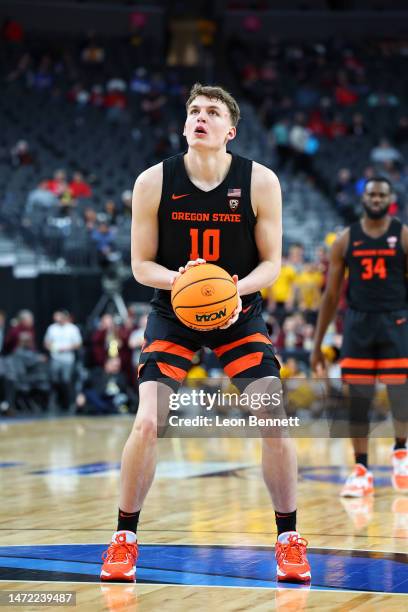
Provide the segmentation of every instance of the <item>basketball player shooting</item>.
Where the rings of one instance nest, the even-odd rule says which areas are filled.
[[[187,113],[184,129],[188,150],[147,169],[136,180],[133,196],[132,235],[132,268],[136,281],[155,289],[138,370],[139,388],[139,406],[133,427],[122,454],[118,523],[109,548],[105,551],[101,579],[105,581],[134,581],[137,556],[137,527],[141,509],[154,477],[157,451],[157,419],[159,386],[169,394],[181,384],[190,366],[193,355],[204,345],[212,349],[218,357],[225,372],[239,388],[249,394],[280,388],[279,369],[261,312],[260,289],[273,283],[280,272],[282,234],[281,193],[278,179],[272,171],[257,163],[227,151],[227,145],[236,135],[240,112],[237,102],[222,88],[195,84],[186,105]],[[264,479],[274,506],[278,537],[275,548],[278,581],[310,582],[310,568],[306,555],[306,542],[296,530],[297,461],[293,440],[282,437],[262,437],[262,467]],[[175,279],[189,267],[205,262],[215,263],[234,276],[240,298],[237,309],[223,328],[205,332],[189,329],[176,318],[170,303],[170,292]]]

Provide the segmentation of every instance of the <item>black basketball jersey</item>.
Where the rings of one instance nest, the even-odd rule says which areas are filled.
[[[224,180],[215,188],[206,192],[194,185],[188,176],[184,162],[184,153],[166,159],[163,163],[163,181],[162,194],[158,214],[159,245],[156,262],[172,270],[176,271],[190,260],[202,258],[227,270],[231,275],[237,274],[239,279],[249,274],[260,263],[254,235],[256,219],[251,204],[250,194],[251,186],[252,161],[233,154],[229,170]],[[156,309],[165,314],[172,314],[170,299],[170,291],[156,290],[152,303]],[[242,298],[244,304],[260,298],[260,294],[251,294]]]
[[[345,258],[349,273],[347,298],[349,306],[355,310],[367,312],[382,312],[398,310],[407,308],[406,257],[401,244],[401,236],[402,224],[398,219],[392,219],[388,229],[383,235],[377,238],[373,238],[364,233],[360,220],[350,226],[349,244]]]

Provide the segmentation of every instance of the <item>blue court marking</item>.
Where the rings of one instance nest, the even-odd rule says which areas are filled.
[[[325,482],[335,484],[343,484],[346,477],[351,471],[349,467],[343,466],[312,466],[310,467],[299,467],[299,474],[302,480],[310,480],[320,482]],[[385,466],[371,465],[370,468],[374,475],[374,483],[376,487],[390,487],[392,483],[391,482],[392,466]],[[378,474],[389,474],[388,478]]]
[[[20,466],[25,464],[21,462],[20,462],[0,462],[0,468],[6,468]]]
[[[137,569],[137,582],[142,583],[171,584],[194,586],[226,586],[272,588],[276,587],[274,551],[272,547],[259,546],[248,547],[183,545],[158,545],[141,545]],[[312,570],[312,590],[351,590],[408,594],[408,555],[400,553],[388,553],[352,550],[310,549],[308,555]],[[10,572],[13,568],[11,579],[17,580],[60,581],[63,574],[65,580],[99,581],[99,573],[101,565],[101,555],[107,545],[86,544],[75,545],[9,546],[0,547],[0,579],[10,579]]]
[[[120,470],[120,462],[94,462],[96,463],[82,464],[73,466],[50,468],[32,471],[29,473],[33,475],[86,475],[116,470]]]

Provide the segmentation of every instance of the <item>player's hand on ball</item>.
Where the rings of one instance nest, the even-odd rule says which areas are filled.
[[[234,281],[237,288],[238,305],[237,306],[233,312],[230,318],[226,324],[219,328],[221,330],[229,328],[232,325],[238,320],[240,312],[242,311],[242,301],[239,295],[238,290],[237,284],[238,282],[238,277],[237,275],[233,275],[232,277]]]
[[[179,273],[182,274],[189,268],[195,266],[206,263],[206,260],[199,258],[198,259],[189,261],[187,263],[184,267],[180,267],[179,269]]]
[[[199,258],[196,260],[188,261],[186,265],[181,267],[179,267],[178,273],[172,278],[171,283],[171,287],[174,287],[173,286],[176,281],[188,268],[199,265],[200,264],[206,263],[206,260]]]

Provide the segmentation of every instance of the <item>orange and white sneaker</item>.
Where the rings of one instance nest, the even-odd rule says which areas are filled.
[[[306,548],[308,543],[305,539],[300,537],[299,533],[295,531],[290,531],[279,534],[275,547],[275,554],[277,562],[277,581],[309,583],[311,579],[311,572],[309,563],[306,554]]]
[[[135,565],[138,555],[138,550],[136,536],[133,532],[127,531],[118,531],[113,534],[111,543],[107,550],[103,552],[102,557],[104,562],[101,571],[100,577],[102,581],[129,582],[135,582],[135,578],[136,570]]]
[[[394,488],[398,491],[408,491],[408,449],[399,449],[393,451],[392,460],[393,469],[392,482]]]
[[[352,473],[348,477],[341,491],[340,495],[343,497],[351,497],[358,498],[374,493],[373,475],[363,464],[356,464]]]

